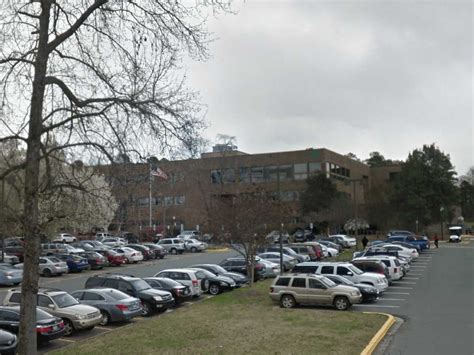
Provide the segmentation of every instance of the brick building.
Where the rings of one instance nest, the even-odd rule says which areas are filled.
[[[181,160],[175,161],[161,160],[156,163],[168,176],[167,181],[155,177],[151,184],[151,221],[152,229],[157,232],[168,228],[205,229],[211,199],[216,196],[239,194],[254,191],[256,186],[276,198],[280,195],[283,202],[292,207],[293,214],[285,221],[292,226],[301,222],[301,213],[299,209],[299,197],[305,186],[305,179],[312,174],[321,173],[335,180],[339,191],[346,193],[351,204],[356,203],[355,207],[361,214],[366,200],[366,194],[371,183],[371,170],[369,166],[361,162],[323,148],[319,149],[305,149],[305,150],[256,154],[248,154],[235,150],[217,149],[210,153],[205,153],[198,159]],[[98,169],[105,174],[112,187],[120,207],[111,230],[146,231],[149,227],[149,164],[141,164],[125,163],[111,166],[100,166]],[[379,179],[386,179],[385,175],[379,174]]]

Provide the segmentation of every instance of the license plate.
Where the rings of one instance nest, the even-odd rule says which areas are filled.
[[[55,325],[52,327],[53,331],[57,331],[59,328],[59,326],[57,325]]]

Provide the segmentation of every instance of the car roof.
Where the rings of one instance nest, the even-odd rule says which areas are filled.
[[[190,268],[175,268],[173,269],[168,269],[162,270],[157,273],[158,274],[162,272],[194,272],[196,271]]]

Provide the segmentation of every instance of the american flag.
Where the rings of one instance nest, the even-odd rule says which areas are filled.
[[[169,179],[168,178],[167,174],[158,167],[152,167],[150,171],[150,174],[153,176],[159,177],[165,180]]]

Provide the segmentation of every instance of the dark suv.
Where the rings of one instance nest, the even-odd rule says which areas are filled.
[[[164,311],[168,308],[174,305],[174,300],[171,292],[154,289],[146,282],[142,279],[126,275],[108,274],[101,274],[90,277],[85,284],[85,288],[95,288],[100,287],[113,288],[121,291],[129,295],[140,299],[142,303],[143,315],[147,316],[151,315],[154,311]]]
[[[241,273],[248,276],[247,273],[247,266],[245,259],[237,257],[238,258],[229,258],[222,261],[219,265],[228,271]],[[265,278],[265,265],[259,262],[255,262],[254,269],[254,281],[260,280]]]

